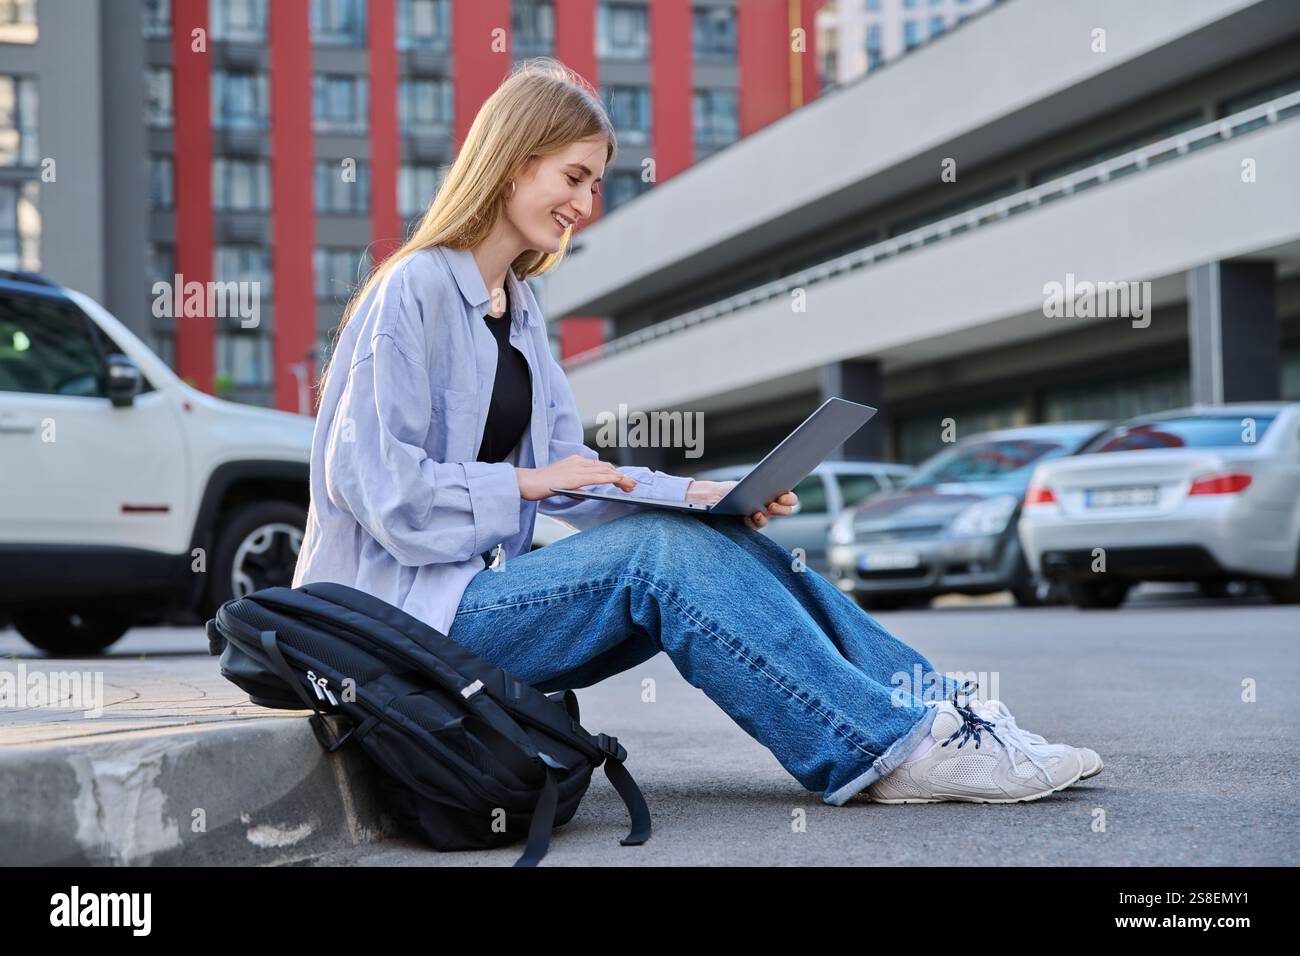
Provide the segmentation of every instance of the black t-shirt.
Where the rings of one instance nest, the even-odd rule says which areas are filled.
[[[501,462],[509,455],[521,438],[531,419],[532,407],[531,377],[526,357],[510,343],[511,311],[507,290],[506,295],[506,310],[502,316],[494,317],[485,311],[483,320],[497,340],[498,356],[496,373],[484,435],[476,460],[484,462]]]

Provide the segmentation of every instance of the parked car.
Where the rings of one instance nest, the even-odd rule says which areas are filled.
[[[190,387],[125,326],[87,296],[29,273],[0,272],[0,565],[0,609],[31,644],[55,654],[95,654],[112,644],[131,626],[175,617],[204,619],[231,597],[264,587],[290,584],[306,519],[312,417],[224,401]]]
[[[536,515],[530,552],[575,534],[579,533],[579,529],[569,523],[550,515],[540,513]]]
[[[840,516],[829,531],[829,563],[831,578],[866,609],[886,609],[927,602],[942,593],[983,594],[1009,589],[1018,605],[1034,605],[1050,598],[1025,563],[1015,527],[1033,466],[1046,459],[1072,454],[1100,432],[1104,422],[1070,422],[1006,429],[974,435],[928,458],[902,486],[871,498]]]
[[[1185,408],[1132,419],[1104,433],[1078,456],[1044,463],[1035,471],[1019,530],[1031,567],[1063,582],[1071,602],[1081,607],[1117,607],[1123,602],[1132,584],[1147,580],[1197,581],[1208,594],[1222,591],[1229,580],[1261,580],[1277,602],[1300,602],[1300,404],[1252,403]]]
[[[796,547],[803,549],[805,566],[822,574],[828,574],[827,537],[832,521],[845,509],[883,490],[896,487],[913,473],[911,466],[882,462],[854,460],[828,460],[821,463],[793,489],[799,500],[796,513],[772,519],[762,531],[793,554]],[[750,464],[721,467],[707,470],[693,477],[705,480],[722,481],[738,480],[755,466]]]

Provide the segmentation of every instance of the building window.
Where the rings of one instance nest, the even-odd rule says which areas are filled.
[[[915,9],[917,6],[917,0],[903,0],[902,6],[906,9]]]
[[[40,162],[37,131],[38,119],[38,92],[34,78],[8,75],[0,75],[0,166],[36,166]]]
[[[399,169],[398,182],[398,207],[400,215],[406,219],[423,213],[440,187],[449,169],[449,165],[436,166],[403,164]]]
[[[1186,405],[1190,398],[1190,381],[1188,369],[1183,367],[1133,373],[1118,381],[1092,381],[1084,385],[1068,385],[1045,388],[1040,397],[1043,420],[1047,422],[1094,419],[1121,419]]]
[[[148,190],[147,205],[150,210],[165,211],[173,209],[174,203],[173,178],[173,158],[169,155],[153,155],[148,158]]]
[[[644,60],[649,58],[649,35],[646,6],[612,3],[599,3],[597,22],[597,41],[598,57],[621,60]]]
[[[213,209],[220,212],[268,212],[271,205],[271,191],[269,165],[265,160],[252,160],[218,157],[213,160]]]
[[[367,248],[333,248],[317,247],[314,252],[315,295],[318,300],[345,303],[368,274],[372,266]]]
[[[438,134],[447,133],[451,127],[453,110],[452,87],[450,80],[421,79],[401,81],[399,88],[399,119],[402,132],[408,134]]]
[[[146,271],[146,280],[151,288],[158,282],[172,284],[175,279],[174,256],[174,246],[169,243],[147,243],[145,259]]]
[[[32,44],[38,41],[38,29],[36,11],[36,0],[0,0],[0,43],[15,43]]]
[[[320,159],[315,166],[315,200],[317,213],[332,215],[367,215],[370,209],[370,173],[368,164],[361,162],[346,167],[340,162]]]
[[[1206,122],[1200,110],[1195,110],[1170,121],[1146,128],[1141,131],[1110,141],[1100,148],[1094,147],[1085,152],[1030,172],[1029,183],[1034,186],[1105,161],[1196,127]]]
[[[903,415],[895,419],[895,444],[897,461],[908,464],[918,464],[936,452],[953,447],[942,442],[941,422],[944,416],[939,411],[927,414]],[[1007,399],[968,403],[963,407],[962,418],[965,434],[970,435],[980,432],[1024,425],[1023,409],[1019,399]]]
[[[397,11],[396,44],[399,50],[446,50],[450,48],[451,26],[449,0],[399,0]]]
[[[549,0],[512,0],[512,52],[515,57],[545,56],[553,55],[555,39],[554,3]]]
[[[171,0],[144,0],[143,8],[142,27],[143,36],[147,38],[156,38],[165,39],[170,37],[171,29]]]
[[[210,0],[210,35],[213,40],[259,44],[266,42],[267,30],[267,0]]]
[[[602,86],[602,94],[607,112],[621,141],[630,144],[643,144],[649,142],[651,127],[650,89],[646,87],[636,86]]]
[[[880,9],[880,0],[865,0],[864,7],[867,12],[878,12]]]
[[[227,381],[233,387],[263,387],[272,385],[272,340],[270,335],[264,333],[234,332],[217,332],[216,337],[216,377]]]
[[[311,26],[314,42],[319,45],[328,46],[363,47],[366,43],[365,0],[312,0],[311,13]]]
[[[1019,178],[1010,177],[978,190],[967,193],[960,198],[927,208],[917,214],[890,223],[887,234],[891,237],[902,235],[925,226],[993,202],[998,199],[1013,195],[1022,190]]]
[[[364,76],[315,74],[313,80],[314,127],[317,132],[329,132],[363,134],[367,131],[369,108],[368,79]]]
[[[259,72],[228,72],[221,69],[212,72],[211,90],[212,126],[218,129],[267,129],[269,116],[267,74]]]
[[[828,90],[839,84],[838,69],[838,51],[834,46],[822,45],[819,49],[819,58],[820,62],[819,69],[820,81],[823,89]]]
[[[1279,81],[1238,94],[1219,102],[1217,117],[1225,117],[1265,103],[1271,100],[1297,91],[1300,87],[1300,73]],[[1265,125],[1269,120],[1262,116],[1235,128],[1234,136]],[[1287,118],[1300,111],[1300,107],[1294,105],[1279,112],[1277,119]]]
[[[149,127],[162,129],[171,128],[173,121],[172,98],[172,70],[167,67],[152,67],[146,70],[145,122]]]
[[[41,223],[38,204],[38,182],[33,180],[25,182],[0,182],[0,269],[38,272],[41,268],[40,255]]]
[[[882,38],[880,23],[873,23],[868,26],[866,37],[867,67],[868,71],[876,69],[882,62],[881,44]]]
[[[908,19],[903,23],[904,46],[906,50],[912,49],[919,45],[922,41],[920,20]]]
[[[929,36],[932,38],[939,36],[945,29],[944,19],[940,16],[934,16],[930,18],[929,27]]]
[[[1283,348],[1282,359],[1282,383],[1279,399],[1286,401],[1300,401],[1300,346]]]
[[[174,330],[170,331],[163,329],[152,329],[151,334],[152,341],[151,345],[152,349],[167,366],[175,371],[175,337]]]
[[[213,277],[215,281],[224,282],[259,283],[261,296],[269,296],[272,291],[272,275],[270,251],[263,246],[247,244],[217,245],[214,250]]]
[[[736,54],[736,17],[734,8],[711,6],[707,7],[695,7],[692,12],[692,32],[694,57],[696,61],[713,63],[734,61]]]
[[[721,147],[736,141],[739,137],[737,95],[735,90],[716,89],[694,90],[693,101],[693,115],[694,141],[696,145],[707,147]]]
[[[649,190],[651,184],[643,180],[640,171],[614,171],[606,173],[604,195],[604,211],[608,213]]]

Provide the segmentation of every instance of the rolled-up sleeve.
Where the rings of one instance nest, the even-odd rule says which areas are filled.
[[[559,363],[549,353],[547,366],[551,397],[556,404],[554,427],[549,443],[549,455],[552,463],[575,454],[594,460],[603,457],[584,443],[580,416],[569,384]],[[615,518],[647,509],[632,503],[610,502],[592,499],[576,499],[561,495],[553,495],[539,501],[539,512],[562,519],[582,530]],[[611,483],[584,485],[583,490],[680,501],[684,501],[691,478],[678,476],[643,466],[618,465],[619,472],[636,480],[636,486],[629,494]]]
[[[392,312],[376,321],[369,348],[353,364],[332,425],[325,458],[327,492],[335,504],[351,513],[358,523],[401,564],[409,566],[465,561],[517,533],[521,522],[521,498],[514,466],[507,462],[435,462],[424,449],[431,428],[446,427],[436,420],[430,397],[430,381],[419,324],[427,303],[415,302],[403,276],[377,297],[374,307]]]

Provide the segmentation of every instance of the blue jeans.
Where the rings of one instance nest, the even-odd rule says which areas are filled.
[[[463,596],[448,637],[544,692],[589,686],[665,652],[686,680],[716,702],[738,725],[767,748],[800,784],[837,806],[895,767],[918,745],[929,730],[935,712],[910,691],[899,694],[897,675],[924,672],[950,696],[958,682],[934,672],[926,658],[893,636],[822,576],[811,570],[794,570],[792,555],[767,536],[747,527],[735,516],[701,516],[649,508],[606,522],[538,550],[508,559],[504,571],[482,570],[472,579]]]

